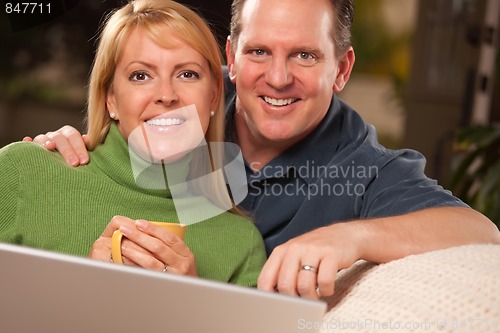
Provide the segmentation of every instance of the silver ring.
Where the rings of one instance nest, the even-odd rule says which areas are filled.
[[[168,271],[168,265],[165,265],[164,269],[161,271],[167,273]]]
[[[314,273],[316,273],[316,267],[311,265],[302,265],[301,268],[301,270],[310,271]]]

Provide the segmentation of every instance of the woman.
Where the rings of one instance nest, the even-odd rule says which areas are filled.
[[[0,241],[20,244],[78,255],[90,254],[91,258],[108,261],[110,257],[111,235],[119,228],[128,240],[121,245],[125,264],[189,275],[254,287],[265,259],[265,251],[260,234],[251,222],[235,214],[224,213],[189,227],[184,242],[169,232],[140,218],[152,221],[178,222],[170,178],[158,188],[144,186],[136,181],[159,165],[171,175],[187,179],[197,161],[191,152],[193,148],[203,145],[203,139],[209,142],[223,141],[223,84],[221,72],[221,57],[217,43],[205,22],[191,10],[171,0],[136,0],[126,5],[110,16],[102,32],[91,75],[88,104],[88,134],[92,161],[87,165],[76,169],[67,166],[59,155],[29,143],[14,143],[0,150],[0,190],[3,195],[0,204]],[[224,198],[224,192],[211,190],[210,198],[215,204]],[[206,137],[200,136],[182,134],[188,128],[199,128]],[[131,161],[147,165],[138,176]]]

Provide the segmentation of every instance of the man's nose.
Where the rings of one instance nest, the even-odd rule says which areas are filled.
[[[267,70],[266,75],[266,80],[269,85],[276,89],[282,89],[286,87],[291,84],[293,80],[293,76],[290,70],[289,65],[287,59],[280,58],[276,57],[273,57]]]

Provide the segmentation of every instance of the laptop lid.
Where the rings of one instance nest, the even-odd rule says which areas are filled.
[[[106,332],[134,333],[163,332],[185,333],[204,332],[230,333],[283,332],[296,332],[300,331],[317,332],[326,309],[326,303],[277,294],[198,278],[180,276],[97,261],[89,259],[8,244],[0,243],[0,332],[49,332],[53,333]]]

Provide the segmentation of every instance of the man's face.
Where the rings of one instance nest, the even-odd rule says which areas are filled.
[[[230,41],[227,46],[230,77],[238,90],[237,111],[244,120],[244,129],[238,128],[238,136],[240,140],[248,140],[262,144],[281,144],[288,146],[295,144],[309,134],[324,117],[330,104],[333,93],[342,90],[351,68],[346,77],[343,62],[337,59],[331,33],[334,22],[333,10],[328,0],[305,1],[301,0],[247,0],[242,12],[241,23],[242,29],[236,45],[234,54],[230,52]]]

